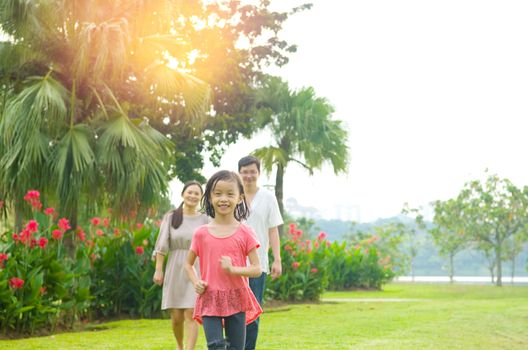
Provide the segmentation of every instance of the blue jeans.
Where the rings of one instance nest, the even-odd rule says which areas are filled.
[[[253,278],[249,278],[249,285],[252,291],[260,305],[262,305],[262,303],[265,287],[265,283],[267,275],[266,273],[262,273],[261,277]],[[261,318],[257,318],[254,322],[251,323],[246,326],[246,337],[245,350],[253,350],[256,348],[257,336],[258,338],[259,320]]]
[[[203,327],[207,342],[208,350],[244,350],[245,338],[246,332],[245,325],[246,317],[245,312],[241,312],[226,317],[212,316],[202,316]],[[226,339],[224,340],[222,322],[222,318],[225,326]]]

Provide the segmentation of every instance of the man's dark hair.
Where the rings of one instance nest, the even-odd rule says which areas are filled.
[[[240,173],[241,168],[247,166],[252,165],[250,164],[255,164],[259,173],[260,173],[260,161],[257,157],[250,155],[249,155],[240,159],[238,163],[238,170]]]

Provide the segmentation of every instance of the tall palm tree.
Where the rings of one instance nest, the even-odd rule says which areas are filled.
[[[191,120],[198,126],[209,106],[209,85],[179,69],[171,68],[170,62],[185,62],[190,47],[174,32],[174,24],[185,1],[141,0],[108,1],[104,0],[5,0],[0,3],[0,28],[4,34],[0,49],[0,198],[14,205],[18,214],[24,211],[21,199],[26,190],[36,188],[43,190],[59,204],[62,212],[75,221],[80,203],[89,203],[93,207],[102,202],[113,207],[118,215],[138,208],[140,203],[147,206],[154,204],[167,189],[171,141],[149,125],[149,120],[160,120],[174,108],[183,108],[182,121]]]
[[[264,113],[268,113],[270,119],[269,130],[272,137],[272,145],[257,149],[252,153],[261,159],[264,171],[270,173],[275,166],[276,170],[275,194],[278,200],[280,211],[284,214],[283,198],[284,176],[288,164],[293,162],[303,166],[311,176],[315,169],[321,169],[325,163],[329,163],[336,174],[346,172],[348,165],[347,131],[343,128],[341,121],[332,119],[333,108],[325,98],[317,97],[313,88],[309,87],[294,91],[290,90],[288,84],[277,77],[269,77],[265,82],[259,92],[257,99],[258,104]]]

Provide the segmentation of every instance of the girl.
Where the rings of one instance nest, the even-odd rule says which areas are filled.
[[[194,350],[198,333],[198,325],[192,318],[196,295],[193,284],[189,280],[184,269],[184,264],[194,231],[200,226],[208,222],[207,216],[197,211],[203,191],[200,183],[193,181],[185,183],[181,194],[183,201],[177,209],[166,214],[162,222],[154,251],[156,262],[156,269],[153,280],[156,284],[163,285],[162,304],[162,310],[170,309],[173,333],[176,339],[178,350],[183,350],[184,324],[186,322],[187,344],[186,349]],[[168,252],[169,255],[164,274],[163,269],[164,258]]]
[[[244,350],[246,325],[255,320],[263,311],[248,286],[247,277],[258,277],[262,273],[256,249],[260,246],[251,227],[239,222],[247,217],[249,212],[245,201],[242,182],[236,173],[228,171],[219,171],[208,180],[201,204],[212,219],[209,225],[200,226],[194,234],[185,267],[198,295],[193,317],[204,326],[208,349],[225,349]],[[197,276],[193,268],[196,257],[199,257],[201,277]],[[225,327],[226,339],[224,339],[222,328],[223,324]],[[246,265],[249,257],[249,266]]]

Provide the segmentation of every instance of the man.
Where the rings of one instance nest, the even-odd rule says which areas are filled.
[[[247,156],[240,159],[238,163],[238,169],[243,181],[245,196],[250,209],[250,214],[246,222],[249,226],[253,228],[261,245],[257,252],[261,263],[262,275],[257,278],[250,278],[249,283],[250,287],[261,306],[265,287],[266,276],[270,271],[269,266],[268,251],[270,246],[273,254],[273,262],[271,268],[271,274],[272,278],[276,278],[280,276],[282,272],[278,226],[284,223],[283,222],[276,199],[273,193],[258,187],[258,179],[260,175],[260,160],[253,156]],[[258,333],[259,319],[257,320],[248,325],[246,329],[246,343],[245,350],[255,350]]]

